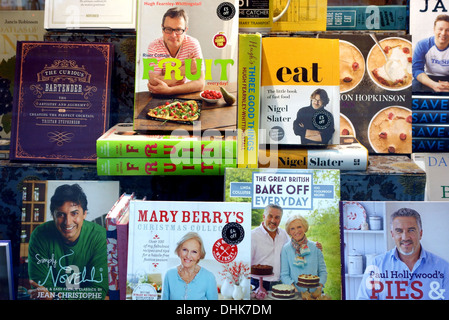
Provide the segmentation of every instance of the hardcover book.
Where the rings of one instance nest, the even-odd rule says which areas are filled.
[[[141,201],[133,200],[130,205],[129,240],[127,286],[127,300],[208,300],[229,299],[240,300],[249,298],[250,285],[248,278],[250,267],[251,241],[250,235],[251,217],[251,207],[249,203]],[[193,280],[186,278],[185,271],[196,272]]]
[[[278,21],[274,22],[271,30],[273,33],[280,32],[291,32],[314,31],[326,31],[327,11],[327,0],[318,0],[314,1],[302,0],[291,0],[287,10]],[[273,16],[276,16],[286,7],[288,0],[274,1]]]
[[[257,167],[258,163],[259,135],[260,90],[261,72],[261,58],[262,38],[261,34],[239,34],[239,38],[238,89],[238,132],[237,158],[239,167]]]
[[[324,299],[341,300],[341,274],[339,216],[340,186],[340,171],[331,169],[322,170],[316,169],[227,168],[225,174],[225,193],[224,197],[226,202],[247,202],[251,204],[252,212],[251,228],[252,246],[251,266],[267,265],[272,267],[272,274],[253,271],[251,275],[254,288],[251,298],[261,300],[278,300],[273,294],[272,288],[267,288],[261,285],[264,281],[279,281],[285,285],[294,285],[299,290],[295,294],[286,298],[290,300],[303,299]],[[285,232],[293,235],[293,227],[299,218],[306,233],[302,238],[305,251],[298,252],[295,259],[290,256],[292,244],[297,244],[298,239],[289,236]],[[319,283],[323,286],[314,285],[307,288],[298,283],[300,274],[309,274],[319,277]],[[273,242],[264,230],[267,223],[269,229],[277,234]],[[282,210],[282,216],[270,211],[273,204],[276,210]],[[270,242],[263,242],[259,232],[269,238]],[[316,245],[317,241],[322,245],[322,252]],[[276,220],[274,223],[269,223],[270,219]],[[267,252],[267,258],[262,256]]]
[[[424,152],[449,152],[449,138],[437,138],[417,137],[413,137],[412,145],[413,145],[412,149],[413,153]]]
[[[360,202],[342,201],[341,208],[343,239],[342,245],[344,281],[345,300],[447,300],[449,285],[447,281],[449,269],[449,257],[447,247],[448,236],[445,231],[448,221],[447,202],[441,201],[372,201]],[[410,241],[401,240],[406,232]]]
[[[135,131],[171,131],[181,129],[191,132],[197,125],[201,131],[236,129],[237,123],[237,109],[236,98],[237,88],[238,28],[238,1],[225,1],[179,2],[174,6],[169,6],[164,2],[139,1],[138,7],[136,57],[136,79],[133,123]],[[175,114],[170,111],[158,110],[159,106],[178,102],[194,104],[195,108],[192,113]],[[199,22],[207,20],[207,28]]]
[[[11,144],[10,160],[45,162],[95,163],[96,159],[96,140],[107,130],[109,123],[111,72],[113,53],[113,45],[104,43],[63,43],[24,41],[17,44],[17,52]]]
[[[353,136],[340,136],[340,144],[336,145],[331,145],[324,147],[300,147],[296,148],[286,146],[272,149],[259,149],[259,168],[298,168],[321,169],[359,170],[366,170],[368,166],[368,150],[362,145]]]
[[[166,133],[157,135],[147,135],[133,130],[131,123],[121,123],[114,126],[98,139],[96,144],[97,150],[97,156],[100,158],[166,158],[174,160],[181,158],[198,158],[223,159],[236,159],[236,148],[237,142],[235,130],[223,132],[225,135],[218,131],[210,132],[211,136],[198,131],[193,134],[180,130],[174,131],[170,134]]]
[[[340,124],[339,113],[340,107],[339,84],[339,44],[337,39],[325,39],[290,37],[267,37],[262,39],[262,67],[260,121],[260,144],[293,145],[319,145],[338,144],[340,139]],[[293,56],[291,52],[298,53]]]
[[[425,171],[406,155],[370,155],[368,168],[364,171],[356,170],[350,170],[341,172],[341,199],[352,201],[390,201],[394,200],[401,201],[423,201],[425,197],[425,193],[426,175]]]
[[[129,211],[129,203],[134,198],[134,194],[129,194],[123,193],[107,214],[106,217],[107,245],[108,273],[109,289],[108,294],[110,300],[120,300],[120,289],[119,285],[121,281],[125,281],[126,277],[121,279],[120,274],[120,270],[118,249],[119,235],[119,229],[118,225],[123,216]]]
[[[417,124],[412,124],[412,136],[418,138],[449,138],[449,124],[425,124],[415,123]]]
[[[413,64],[412,68],[413,76],[413,85],[412,90],[414,94],[442,95],[447,97],[449,90],[447,87],[447,81],[449,81],[449,73],[446,66],[447,48],[447,43],[439,41],[438,30],[445,29],[447,24],[447,15],[448,4],[442,1],[415,0],[417,1],[410,1],[409,7],[410,23],[409,33],[412,37],[413,51]]]
[[[408,26],[408,14],[406,5],[372,5],[368,6],[358,5],[354,5],[350,6],[327,6],[327,18],[326,31],[337,30],[342,31],[353,30],[407,30]]]
[[[437,110],[439,111],[429,111],[415,110],[412,112],[412,116],[413,124],[449,124],[449,111]]]
[[[108,175],[119,176],[134,176],[167,175],[224,175],[224,169],[227,167],[237,167],[237,159],[193,158],[179,158],[175,159],[165,158],[97,158],[97,174],[100,176]]]
[[[341,115],[340,130],[357,138],[359,142],[367,148],[370,154],[410,154],[412,147],[411,94],[412,76],[411,71],[412,45],[409,35],[404,35],[398,32],[360,33],[353,32],[346,34],[340,34],[329,32],[318,35],[320,37],[340,39],[340,109]]]
[[[108,285],[108,251],[107,247],[106,214],[113,206],[119,195],[120,186],[118,181],[98,181],[60,180],[50,181],[30,180],[23,183],[20,255],[20,261],[18,289],[18,300],[104,300],[109,298]]]
[[[413,153],[412,158],[426,173],[427,178],[426,182],[425,201],[449,201],[449,172],[448,168],[449,164],[449,153],[439,152],[432,152],[428,153],[425,152]]]
[[[10,139],[11,135],[11,123],[13,104],[14,85],[16,53],[18,41],[42,41],[45,33],[44,24],[44,12],[39,10],[0,10],[0,28],[3,41],[0,53],[0,91],[2,99],[0,101],[0,138]]]

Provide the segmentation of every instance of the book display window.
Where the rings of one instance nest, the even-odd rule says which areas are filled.
[[[449,254],[444,230],[449,224],[445,206],[449,198],[449,69],[445,70],[449,55],[449,39],[444,50],[439,47],[437,24],[449,27],[448,1],[354,0],[145,1],[141,0],[0,0],[0,249],[7,245],[8,259],[0,257],[0,300],[220,300],[223,305],[236,300],[250,300],[270,307],[292,300],[449,300]],[[418,56],[426,48],[437,58]],[[189,314],[187,302],[178,313]],[[431,27],[416,27],[421,20]],[[439,58],[438,66],[426,66]]]

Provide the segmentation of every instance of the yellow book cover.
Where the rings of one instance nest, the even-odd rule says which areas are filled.
[[[319,145],[340,144],[339,128],[340,124],[339,51],[339,42],[335,39],[303,38],[298,37],[268,37],[262,39],[262,60],[260,129],[259,136],[261,144],[280,145]]]
[[[327,0],[291,0],[287,10],[278,21],[273,23],[272,32],[290,32],[313,31],[326,31],[327,25]],[[288,0],[276,0],[274,3],[274,16],[278,15],[288,3]]]

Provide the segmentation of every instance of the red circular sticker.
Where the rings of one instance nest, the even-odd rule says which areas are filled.
[[[212,251],[214,257],[218,262],[223,263],[229,263],[233,261],[236,257],[238,252],[238,248],[237,245],[232,245],[227,243],[222,239],[224,238],[221,238],[215,242],[213,246]]]
[[[216,47],[220,49],[225,47],[227,43],[227,39],[226,35],[222,33],[219,33],[215,35],[213,39],[213,43],[215,46]]]

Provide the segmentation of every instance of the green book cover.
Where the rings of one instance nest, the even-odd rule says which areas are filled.
[[[236,159],[220,159],[194,158],[180,159],[173,161],[169,158],[154,158],[150,159],[146,158],[97,158],[97,175],[108,175],[115,176],[119,175],[126,176],[139,176],[162,175],[224,175],[224,171],[226,167],[236,167]]]
[[[235,130],[227,131],[224,134],[216,132],[212,135],[198,133],[188,134],[187,132],[179,133],[175,131],[170,134],[142,134],[132,131],[132,123],[120,123],[111,128],[97,140],[96,144],[97,152],[97,157],[102,158],[169,158],[173,160],[180,158],[202,158],[225,159],[232,159],[236,158],[236,135]]]

